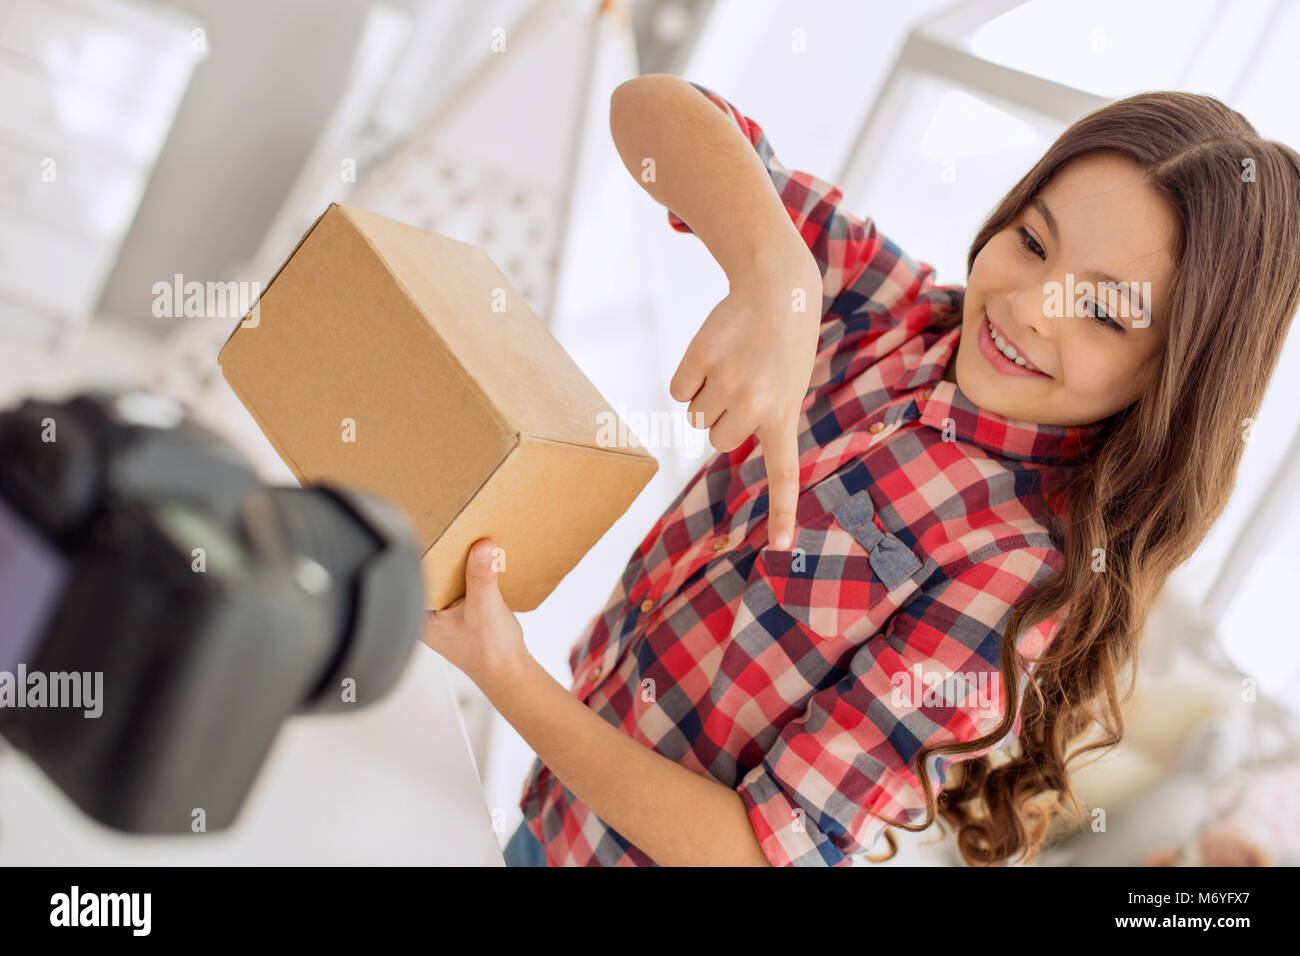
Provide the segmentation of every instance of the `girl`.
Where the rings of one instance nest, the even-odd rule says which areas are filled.
[[[728,275],[730,291],[701,326],[669,385],[720,451],[689,482],[632,556],[610,599],[569,655],[575,684],[566,691],[526,651],[519,625],[500,597],[486,539],[471,549],[463,601],[429,616],[423,640],[465,671],[538,753],[520,800],[526,820],[507,848],[511,862],[583,865],[846,865],[891,826],[920,831],[942,815],[971,865],[1032,859],[1053,816],[1080,809],[1070,790],[1066,759],[1117,743],[1123,733],[1115,678],[1130,664],[1152,600],[1170,572],[1190,555],[1226,503],[1243,446],[1242,430],[1256,411],[1300,298],[1300,158],[1213,98],[1177,92],[1142,93],[1096,110],[1071,126],[994,210],[971,243],[966,286],[935,286],[932,272],[841,206],[838,188],[780,164],[760,127],[715,92],[664,74],[624,82],[611,97],[611,132],[626,166],[681,232],[695,232]]]

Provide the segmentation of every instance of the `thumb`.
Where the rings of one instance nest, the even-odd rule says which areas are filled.
[[[506,605],[499,589],[495,560],[499,548],[492,540],[485,538],[476,542],[470,549],[466,564],[466,594],[464,600],[464,609],[467,622],[472,625],[497,613]]]

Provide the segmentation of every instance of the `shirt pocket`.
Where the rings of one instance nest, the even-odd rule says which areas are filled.
[[[816,513],[798,524],[794,546],[786,552],[765,547],[758,556],[761,567],[759,587],[768,590],[775,605],[821,638],[837,638],[863,619],[897,604],[889,597],[897,589],[908,583],[923,564],[910,547],[882,526],[866,488],[849,495],[841,495],[827,507],[823,502]]]

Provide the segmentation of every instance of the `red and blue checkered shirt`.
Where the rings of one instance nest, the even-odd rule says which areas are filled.
[[[1002,635],[1013,609],[1062,566],[1058,514],[1049,508],[1044,494],[1096,440],[1098,427],[1056,427],[1009,420],[973,405],[943,374],[959,342],[964,287],[934,285],[932,266],[913,261],[866,219],[842,210],[840,189],[780,163],[761,128],[718,94],[692,84],[735,121],[764,162],[786,209],[820,266],[824,281],[819,348],[799,423],[800,477],[796,540],[789,552],[767,547],[767,485],[762,451],[754,438],[705,462],[635,550],[612,594],[570,653],[574,693],[607,721],[666,757],[738,791],[764,853],[773,865],[845,865],[872,848],[888,822],[914,824],[926,816],[915,757],[923,745],[975,739],[992,731],[1005,713],[998,672]],[[603,822],[537,759],[520,797],[527,827],[543,844],[549,865],[655,865],[655,861]],[[959,758],[932,755],[926,767],[936,795],[950,760],[986,753],[1015,739],[1020,720],[998,744]],[[1023,635],[1017,647],[1032,659],[1049,645],[1057,623],[1051,620]],[[669,210],[671,227],[689,233],[689,226]]]

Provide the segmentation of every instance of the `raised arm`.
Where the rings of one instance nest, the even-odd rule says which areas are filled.
[[[711,444],[720,452],[731,452],[753,436],[761,443],[768,482],[769,543],[787,549],[793,541],[796,504],[800,486],[798,427],[801,404],[809,388],[822,312],[823,274],[809,247],[804,242],[761,156],[719,107],[686,82],[669,75],[651,74],[621,84],[611,97],[611,131],[624,164],[646,191],[702,240],[727,275],[731,291],[711,312],[693,339],[670,382],[669,390],[674,400],[688,402],[687,419],[696,427],[709,430]]]

